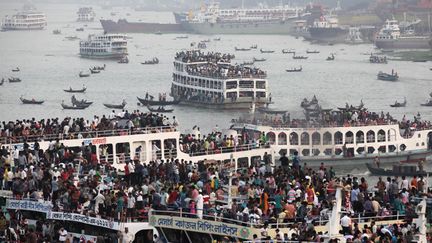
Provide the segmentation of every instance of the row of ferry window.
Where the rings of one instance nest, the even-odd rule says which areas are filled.
[[[108,51],[105,49],[93,49],[81,48],[81,50],[79,51],[84,52],[90,52],[95,53],[93,52],[100,53],[105,53]]]
[[[173,74],[173,77],[175,82],[187,85],[191,85],[199,87],[214,89],[222,89],[222,82],[220,81],[214,81],[202,79],[194,78],[187,77],[175,74]]]
[[[377,147],[370,146],[368,147],[348,148],[329,148],[322,150],[316,148],[308,149],[290,149],[288,154],[292,155],[296,152],[300,152],[302,156],[315,156],[324,155],[328,156],[335,155],[342,155],[348,157],[365,154],[373,154],[378,152],[381,153],[389,153],[398,152],[397,150],[401,151],[405,151],[407,147],[405,144],[401,144],[398,148],[396,145],[390,145],[386,146],[384,145]],[[284,150],[280,152],[286,152],[286,149],[282,149]]]
[[[255,97],[256,98],[265,98],[266,96],[266,92],[262,91],[263,92],[258,91],[254,92],[255,91],[229,91],[231,92],[226,92],[225,97],[225,98],[229,99],[230,98],[247,97],[251,98]],[[196,92],[200,93],[204,93],[205,92],[206,94],[211,93],[221,93],[219,92],[215,92],[197,89],[192,88],[188,88],[174,85],[173,87],[180,90],[185,91]]]
[[[349,131],[345,133],[345,138],[342,132],[336,132],[333,136],[330,132],[326,132],[322,135],[317,132],[312,133],[312,135],[306,132],[301,133],[299,138],[299,134],[295,132],[291,132],[289,135],[289,141],[290,145],[310,145],[311,141],[313,145],[329,145],[336,144],[336,145],[360,143],[365,143],[365,136],[363,131],[357,131],[354,141],[354,136],[353,132]],[[370,130],[366,134],[366,143],[386,142],[386,134],[384,130],[379,130],[375,137],[375,131]],[[281,131],[277,136],[277,145],[287,145],[287,134]],[[393,128],[387,131],[387,141],[396,141],[396,132]],[[276,144],[276,136],[274,132],[270,132],[266,135],[271,144]]]

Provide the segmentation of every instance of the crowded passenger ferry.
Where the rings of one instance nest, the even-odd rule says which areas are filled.
[[[213,108],[230,109],[247,109],[254,103],[259,106],[271,103],[271,95],[269,92],[268,82],[266,72],[258,68],[231,64],[231,62],[234,56],[230,54],[225,54],[213,52],[206,53],[199,50],[186,51],[178,52],[175,56],[173,77],[171,93],[175,100],[180,100],[182,104],[186,104]]]
[[[306,117],[309,119],[292,119],[287,111],[273,112],[269,109],[258,109],[253,115],[233,120],[232,128],[244,137],[251,139],[265,138],[276,153],[300,156],[303,161],[311,165],[318,166],[322,162],[334,165],[344,165],[348,162],[358,164],[370,162],[376,157],[382,163],[415,162],[425,161],[427,156],[432,154],[432,127],[430,121],[423,120],[419,113],[411,119],[405,116],[399,121],[388,114],[373,112],[362,106],[358,107],[349,107],[316,111],[313,117]]]
[[[274,163],[267,138],[253,142],[247,134],[226,135],[217,129],[204,137],[196,126],[191,134],[181,134],[177,130],[178,121],[159,114],[123,111],[91,119],[77,118],[29,119],[1,123],[0,180],[1,197],[5,199],[6,211],[0,214],[0,235],[7,243],[24,239],[49,242],[56,241],[117,242],[174,242],[235,242],[240,241],[265,242],[272,240],[291,242],[335,242],[336,238],[348,243],[357,240],[380,242],[397,240],[429,242],[425,224],[431,220],[427,202],[432,195],[426,178],[387,178],[387,183],[380,178],[374,187],[364,179],[349,175],[341,177],[326,163],[317,168],[301,164],[296,156],[291,161],[283,154],[278,163]],[[369,114],[370,122],[379,122]]]

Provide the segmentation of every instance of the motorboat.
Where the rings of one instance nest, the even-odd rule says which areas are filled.
[[[417,165],[403,164],[393,165],[392,169],[386,169],[377,167],[369,163],[365,163],[368,169],[372,175],[383,176],[405,176],[409,177],[418,176],[425,176],[428,174],[432,173],[432,172],[427,172],[423,170],[418,170]]]
[[[286,69],[286,72],[301,72],[302,70],[302,66],[301,66],[298,68]]]
[[[8,81],[11,83],[17,82],[21,82],[22,80],[20,78],[12,77],[7,79],[9,80]]]
[[[144,62],[141,62],[141,64],[146,65],[150,65],[157,64],[159,63],[159,59],[156,57],[155,56],[152,60],[148,60]]]

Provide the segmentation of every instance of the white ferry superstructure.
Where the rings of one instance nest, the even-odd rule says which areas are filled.
[[[127,42],[127,36],[122,34],[102,34],[100,35],[89,35],[87,40],[81,40],[79,44],[80,48],[80,56],[88,58],[108,58],[119,59],[123,58],[128,55]]]
[[[246,131],[251,138],[257,139],[264,133],[275,153],[282,154],[293,155],[296,151],[300,157],[302,162],[306,162],[312,166],[318,166],[322,163],[334,166],[347,165],[347,163],[372,163],[375,157],[379,158],[382,164],[386,163],[393,164],[404,162],[417,162],[421,160],[426,160],[426,157],[432,154],[432,129],[422,130],[412,130],[409,136],[402,136],[398,123],[391,124],[375,125],[353,126],[319,127],[282,127],[278,125],[242,123],[234,123],[231,128],[239,132]]]
[[[2,30],[39,30],[44,29],[47,25],[46,15],[44,13],[35,11],[33,10],[29,10],[27,11],[19,12],[11,16],[6,16],[3,18],[1,26]]]
[[[253,161],[262,160],[264,155],[271,155],[271,150],[269,146],[261,146],[251,144],[228,148],[224,147],[220,148],[216,151],[206,151],[194,153],[186,153],[181,150],[180,141],[180,132],[173,127],[168,126],[162,127],[154,127],[132,130],[127,129],[121,130],[112,130],[88,132],[81,133],[82,138],[67,139],[57,135],[38,137],[28,137],[27,142],[32,148],[35,140],[39,140],[40,149],[46,150],[49,146],[50,142],[55,142],[56,138],[67,147],[71,149],[78,148],[83,145],[92,145],[92,151],[95,151],[98,159],[101,163],[108,163],[120,170],[124,170],[125,163],[138,157],[141,162],[146,163],[157,160],[165,160],[173,158],[181,160],[196,162],[205,160],[228,161],[239,161],[241,164],[250,165]],[[0,140],[0,143],[12,149],[16,146],[20,150],[23,146],[24,137],[20,137],[20,142],[9,140]],[[236,136],[236,131],[230,130],[225,134]],[[135,150],[141,146],[140,152],[136,155]]]
[[[271,103],[271,96],[269,92],[269,86],[266,73],[256,68],[239,66],[235,66],[230,63],[214,63],[206,61],[192,62],[187,62],[177,59],[174,62],[173,79],[171,89],[171,96],[176,100],[180,100],[180,104],[185,104],[212,108],[229,109],[249,109],[254,102],[258,107],[270,103]],[[220,72],[211,74],[206,72],[205,69],[216,67]],[[252,74],[251,70],[255,69],[256,73]],[[200,73],[195,70],[205,70]],[[232,69],[237,71],[231,73]]]
[[[80,22],[93,22],[95,17],[95,13],[91,7],[83,7],[79,9],[77,13],[78,16],[77,21]]]

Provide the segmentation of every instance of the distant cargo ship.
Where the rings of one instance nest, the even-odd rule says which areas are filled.
[[[349,34],[349,28],[343,28],[339,26],[338,19],[334,16],[326,17],[322,16],[319,20],[315,21],[311,27],[309,27],[308,31],[310,35],[310,39],[318,41],[331,42],[344,42]]]
[[[214,2],[207,5],[205,10],[200,12],[195,16],[188,16],[185,20],[180,16],[176,16],[176,20],[180,20],[185,29],[198,34],[287,34],[293,32],[295,26],[294,21],[299,19],[300,14],[304,10],[285,6],[280,6],[272,8],[257,8],[243,9],[245,8],[221,9],[218,2]]]
[[[120,19],[116,22],[109,20],[100,20],[100,21],[105,32],[110,33],[180,33],[187,32],[181,24],[169,24],[151,23],[133,22],[129,22],[125,19]]]
[[[385,24],[383,27],[375,37],[375,44],[377,48],[384,49],[432,49],[432,36],[416,36],[412,31],[408,31],[402,35],[397,20],[386,20]]]

